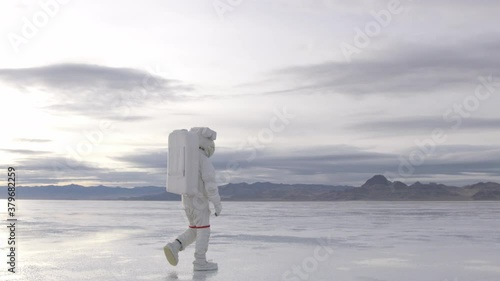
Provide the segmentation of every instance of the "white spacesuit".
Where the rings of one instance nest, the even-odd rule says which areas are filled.
[[[172,242],[167,244],[164,248],[165,255],[170,264],[177,265],[178,261],[178,252],[183,250],[196,240],[193,267],[195,271],[202,270],[218,270],[217,263],[207,261],[206,256],[210,234],[210,225],[209,218],[210,214],[209,201],[214,205],[216,217],[221,214],[222,207],[215,178],[215,169],[209,158],[214,153],[215,149],[214,141],[216,138],[216,133],[208,128],[197,128],[191,128],[191,132],[196,132],[199,138],[199,166],[198,191],[196,195],[182,195],[182,201],[186,215],[189,221],[189,228]]]

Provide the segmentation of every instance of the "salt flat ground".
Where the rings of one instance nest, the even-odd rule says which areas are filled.
[[[73,201],[52,201],[18,200],[18,220],[16,230],[17,247],[16,274],[7,273],[7,244],[8,229],[4,226],[0,231],[0,280],[53,281],[84,280],[239,280],[267,280],[412,281],[463,281],[500,280],[500,202],[225,202],[222,217],[212,217],[212,236],[208,257],[219,263],[219,271],[211,273],[192,273],[193,246],[181,253],[179,266],[173,267],[167,263],[162,250],[164,245],[188,226],[180,202]],[[2,212],[2,220],[6,224],[6,213]],[[7,206],[2,199],[0,206]]]

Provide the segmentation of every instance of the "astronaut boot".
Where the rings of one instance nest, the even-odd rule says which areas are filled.
[[[214,262],[207,261],[206,257],[206,253],[208,249],[208,246],[210,234],[210,228],[203,228],[201,229],[197,229],[196,243],[195,248],[195,260],[193,263],[193,267],[194,271],[209,271],[218,270],[218,265]]]
[[[195,260],[195,262],[193,262],[193,267],[194,271],[213,271],[218,270],[218,264],[214,262],[208,261],[201,261]]]
[[[167,244],[164,248],[164,252],[166,257],[168,261],[171,265],[176,266],[178,263],[178,253],[181,249],[182,246],[178,239],[174,240],[176,241]]]

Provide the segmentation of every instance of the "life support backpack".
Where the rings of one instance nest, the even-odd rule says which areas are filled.
[[[168,143],[167,184],[166,188],[167,192],[183,195],[196,195],[198,191],[199,165],[199,136],[194,132],[187,131],[185,128],[180,130],[176,130],[169,134]]]

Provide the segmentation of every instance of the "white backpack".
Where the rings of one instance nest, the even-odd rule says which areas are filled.
[[[190,132],[185,129],[176,130],[169,134],[168,143],[168,162],[167,166],[168,170],[167,177],[167,184],[166,188],[167,192],[183,195],[196,195],[198,191],[199,165],[199,140],[198,135],[194,132]]]

